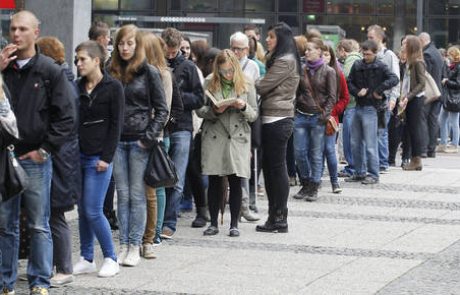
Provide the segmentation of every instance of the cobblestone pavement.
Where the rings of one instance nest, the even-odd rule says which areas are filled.
[[[365,186],[359,184],[341,183],[344,189],[343,194],[331,194],[328,177],[324,177],[319,201],[312,203],[289,199],[289,234],[264,234],[254,232],[255,223],[240,222],[241,237],[236,239],[227,236],[229,219],[228,209],[219,235],[212,237],[204,237],[201,229],[192,229],[190,224],[194,217],[194,213],[184,213],[179,221],[178,231],[173,240],[164,242],[158,249],[158,259],[143,261],[135,268],[122,268],[120,274],[113,278],[101,279],[92,274],[76,277],[75,282],[65,287],[51,290],[51,294],[315,294],[377,294],[382,295],[417,294],[460,294],[460,155],[440,155],[435,159],[426,159],[423,172],[405,172],[398,168],[391,168],[390,173],[381,175],[381,181],[379,185]],[[78,258],[78,231],[75,211],[69,216],[74,235],[74,260]],[[27,294],[26,282],[17,282],[17,294]],[[266,218],[266,200],[262,197],[259,203],[261,217]],[[100,251],[97,247],[97,263],[102,260]],[[25,272],[25,262],[21,262],[21,272]],[[295,193],[299,188],[293,187],[290,194]]]

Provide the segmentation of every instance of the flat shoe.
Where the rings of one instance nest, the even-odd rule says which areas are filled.
[[[212,236],[218,234],[219,232],[218,228],[214,226],[209,226],[203,233],[203,235],[208,236]]]

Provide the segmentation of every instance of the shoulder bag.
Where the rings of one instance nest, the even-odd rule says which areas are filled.
[[[425,98],[424,103],[427,104],[435,101],[439,99],[441,95],[441,93],[436,83],[430,74],[426,71],[425,72],[424,76],[425,80]]]
[[[18,195],[24,191],[28,186],[28,179],[27,175],[25,171],[15,157],[14,151],[14,147],[15,146],[11,145],[1,150],[0,155],[0,201],[6,201],[13,197]]]
[[[144,175],[144,179],[145,183],[151,187],[155,188],[162,187],[173,187],[178,183],[178,178],[175,166],[173,162],[165,151],[161,148],[161,143],[157,143],[151,149],[146,169]]]

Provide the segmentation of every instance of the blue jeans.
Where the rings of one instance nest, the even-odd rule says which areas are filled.
[[[361,176],[366,176],[368,172],[372,178],[379,179],[379,168],[378,145],[378,138],[377,133],[378,125],[377,110],[372,106],[357,106],[355,115],[352,124],[352,129],[353,131],[351,139],[351,145],[353,153],[353,158],[355,165],[356,175]]]
[[[355,113],[355,107],[346,109],[343,115],[343,146],[344,156],[347,162],[347,166],[345,166],[343,171],[349,175],[353,175],[355,171],[354,170],[354,164],[352,154],[351,143],[352,125],[352,121],[354,117]]]
[[[82,196],[78,203],[80,242],[80,249],[81,255],[86,260],[91,262],[94,258],[94,238],[96,237],[102,249],[104,259],[109,257],[117,261],[112,238],[112,235],[109,223],[103,212],[103,208],[105,197],[111,178],[113,167],[111,163],[105,172],[96,172],[96,165],[99,160],[100,156],[88,156],[81,153],[82,185]]]
[[[441,139],[440,144],[443,145],[447,145],[447,140],[449,136],[450,130],[452,130],[452,146],[457,147],[459,143],[459,115],[460,113],[456,112],[451,112],[447,111],[442,108],[439,119],[440,123],[440,135]]]
[[[42,164],[38,164],[29,159],[20,161],[20,163],[28,175],[29,186],[21,196],[12,198],[5,202],[0,202],[0,268],[2,283],[5,288],[12,290],[16,281],[17,274],[19,243],[19,220],[21,199],[28,218],[28,226],[30,233],[30,249],[27,272],[29,284],[30,288],[37,286],[49,288],[52,271],[53,261],[53,245],[49,223],[50,213],[50,192],[52,169],[52,161],[48,160]]]
[[[166,189],[167,198],[166,199],[166,206],[163,226],[168,228],[175,232],[176,231],[177,217],[177,212],[182,196],[185,181],[186,169],[188,164],[190,145],[192,134],[190,131],[178,131],[170,134],[170,147],[169,154],[176,167],[179,180],[175,187]]]
[[[329,136],[325,135],[324,138],[323,162],[324,164],[324,160],[326,160],[330,178],[331,184],[338,183],[338,163],[336,153],[335,142],[336,144],[336,133],[333,133],[335,134]],[[322,165],[323,169],[321,170],[324,170],[324,165]]]
[[[149,151],[140,147],[135,140],[130,142],[120,142],[117,147],[114,159],[114,168],[113,173],[116,185],[118,202],[118,216],[120,232],[120,244],[137,246],[141,245],[145,229],[147,212],[146,205],[145,184],[143,179],[149,156]]]
[[[325,125],[319,122],[319,114],[311,115],[307,115],[296,113],[294,124],[294,143],[295,159],[298,167],[300,180],[304,182],[307,181],[319,183],[321,180],[323,157],[323,149],[325,129]]]
[[[157,203],[157,222],[155,232],[155,236],[154,240],[156,240],[160,239],[160,235],[162,230],[165,212],[166,202],[166,189],[163,187],[161,187],[156,189]],[[164,137],[162,144],[162,147],[164,151],[168,152],[170,144],[170,140],[169,137]]]
[[[378,145],[379,163],[379,167],[382,168],[387,169],[389,166],[389,147],[388,128],[388,124],[390,119],[390,115],[391,115],[389,110],[386,110],[385,115],[385,128],[378,128]]]

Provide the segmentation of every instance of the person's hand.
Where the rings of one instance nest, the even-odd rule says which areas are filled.
[[[32,160],[35,163],[40,164],[45,162],[45,160],[40,154],[37,149],[33,151],[31,151],[19,157],[20,160],[24,160],[28,159]]]
[[[235,108],[240,110],[245,108],[246,107],[246,103],[245,101],[241,99],[238,99],[231,105]]]
[[[220,106],[222,107],[216,107],[214,104],[213,107],[214,112],[220,114],[224,112],[228,107],[228,105]]]
[[[393,111],[396,106],[396,101],[392,100],[390,100],[389,105],[389,111]]]
[[[138,139],[137,143],[139,147],[143,149],[147,149],[147,147],[139,140]]]
[[[445,84],[448,80],[448,78],[445,78],[441,81],[442,85],[446,85]]]
[[[17,58],[17,56],[12,54],[17,50],[17,45],[13,44],[8,44],[8,45],[4,47],[0,54],[0,70],[2,71],[7,67],[9,63]]]
[[[100,160],[99,160],[96,165],[96,171],[99,172],[103,172],[107,170],[109,165],[107,162]]]
[[[408,102],[408,98],[406,97],[404,97],[399,103],[400,108],[405,109],[406,106]]]
[[[373,93],[373,97],[379,100],[380,100],[384,97],[381,95],[380,95],[374,91]]]
[[[364,88],[362,88],[358,93],[358,95],[359,97],[363,97],[367,95],[367,93],[368,89]]]

